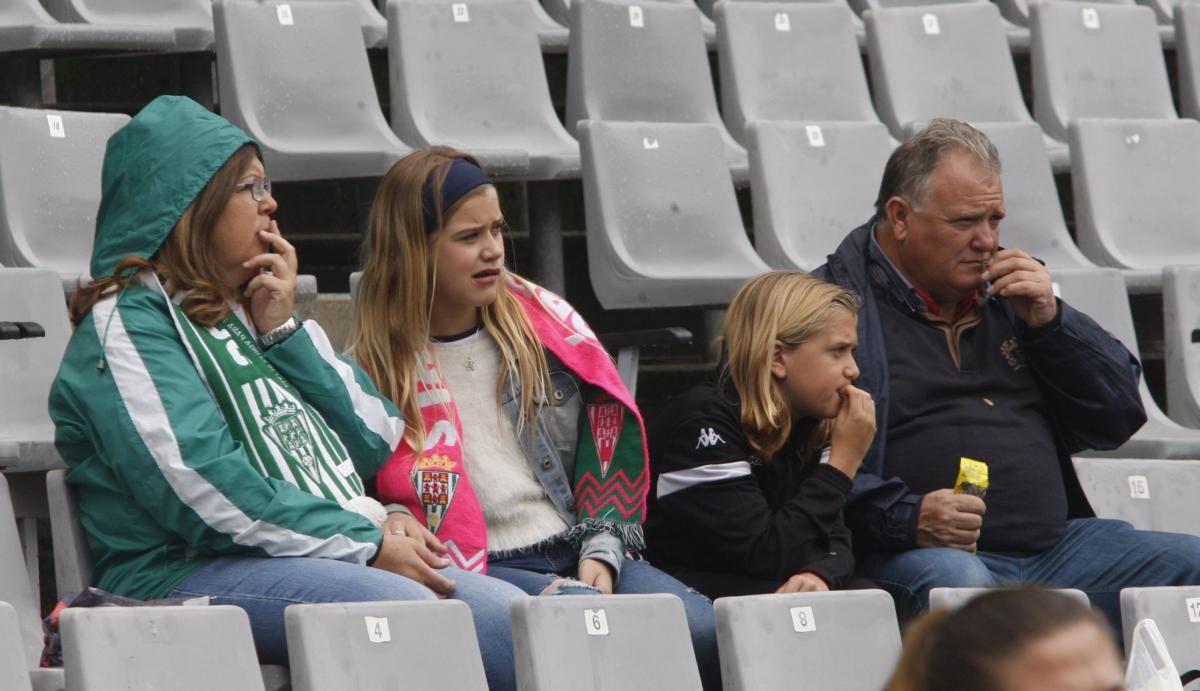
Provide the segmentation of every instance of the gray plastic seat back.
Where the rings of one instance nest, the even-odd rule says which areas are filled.
[[[57,469],[48,472],[46,476],[46,488],[50,517],[57,591],[60,598],[69,593],[79,593],[91,584],[92,561],[90,549],[81,522],[75,491],[66,481],[67,470]]]
[[[1200,669],[1200,585],[1177,587],[1124,588],[1121,592],[1121,615],[1125,649],[1131,651],[1133,632],[1138,622],[1146,618],[1154,620],[1165,641],[1172,660],[1179,671]]]
[[[961,588],[938,587],[930,589],[929,595],[930,609],[957,609],[971,600],[992,590],[988,588]],[[1090,607],[1090,600],[1084,591],[1072,588],[1066,588],[1053,590],[1076,599]]]
[[[294,691],[324,691],[334,689],[358,691],[387,691],[412,688],[443,689],[458,691],[487,691],[487,684],[469,606],[459,600],[445,600],[437,602],[382,602],[291,605],[285,611],[288,647]]]
[[[389,63],[391,90],[391,114],[394,130],[403,140],[422,145],[445,144],[474,153],[489,171],[541,178],[579,175],[578,145],[564,129],[554,111],[536,31],[535,17],[528,0],[487,0],[449,4],[441,0],[393,0],[388,9],[390,20]]]
[[[174,691],[209,691],[213,689],[232,691],[263,691],[263,684],[246,612],[235,606],[141,607],[70,608],[63,610],[60,619],[66,682],[69,689],[170,689]]]
[[[1031,120],[1023,101],[1002,19],[993,3],[968,3],[872,10],[864,16],[872,81],[879,115],[898,138],[903,138],[912,125],[922,125],[932,117],[951,117],[974,122],[1006,122]]]
[[[1023,27],[1028,27],[1030,20],[1030,7],[1041,2],[1062,0],[996,0],[996,4],[1005,18],[1014,24]],[[1134,6],[1138,3],[1133,0],[1096,0],[1093,4],[1108,4]],[[1076,0],[1080,2],[1085,2],[1088,0]]]
[[[1200,535],[1200,527],[1195,520],[1195,497],[1200,490],[1200,461],[1096,458],[1074,458],[1077,475],[1088,499],[1097,516],[1104,518],[1124,520],[1141,530],[1164,531]]]
[[[62,23],[53,18],[37,0],[4,0],[0,5],[0,53],[11,51],[38,51],[52,53],[79,51],[157,51],[173,49],[176,45],[175,31],[168,26],[128,25],[110,24],[102,27]]]
[[[0,397],[0,467],[6,471],[43,469],[62,465],[53,446],[55,430],[48,413],[46,401],[71,333],[61,282],[57,274],[45,269],[0,268],[0,322],[35,322],[46,332],[44,337],[0,340],[0,370],[3,374],[3,393]]]
[[[1200,179],[1200,122],[1185,120],[1082,120],[1071,128],[1072,182],[1074,189],[1077,236],[1081,249],[1098,263],[1114,267],[1159,270],[1166,264],[1200,264],[1200,248],[1194,222],[1200,215],[1200,196],[1195,193],[1195,182]]]
[[[55,270],[71,290],[79,279],[87,280],[101,190],[101,170],[108,138],[130,119],[124,115],[0,107],[0,265],[45,267]]]
[[[742,225],[731,176],[724,164],[720,135],[714,127],[702,125],[584,121],[579,130],[583,169],[589,267],[592,285],[602,305],[609,309],[663,306],[706,306],[727,304],[741,283],[768,268],[753,251]]]
[[[1066,140],[1070,123],[1085,118],[1142,118],[1173,119],[1177,117],[1170,88],[1154,12],[1147,7],[1067,2],[1044,2],[1031,8],[1031,64],[1034,94],[1034,115],[1047,134],[1059,140]]]
[[[781,691],[800,688],[820,689],[824,691],[858,691],[881,688],[890,676],[901,649],[901,640],[892,598],[882,590],[856,590],[850,591],[720,598],[713,604],[725,691]]]
[[[721,2],[715,8],[722,110],[730,131],[739,142],[746,143],[745,125],[756,120],[817,121],[878,121],[871,102],[852,23],[853,15],[843,0],[828,2]]]
[[[511,605],[517,684],[524,691],[606,691],[613,688],[628,691],[699,691],[701,686],[682,602],[671,594],[517,598]]]
[[[174,31],[177,51],[212,51],[214,38],[211,0],[157,0],[150,2],[143,0],[47,0],[44,4],[53,15],[64,22],[79,22],[96,26],[119,25],[169,27]]]
[[[1014,123],[978,123],[979,127],[995,145],[1000,156],[1006,215],[1001,225],[1000,240],[1002,245],[1019,248],[1042,260],[1052,272],[1061,269],[1096,268],[1077,247],[1066,226],[1041,128],[1034,122]]]
[[[9,691],[31,691],[28,667],[24,652],[24,643],[21,634],[19,621],[15,610],[9,603],[0,601],[0,687]]]
[[[12,606],[17,616],[21,642],[23,646],[23,670],[37,668],[42,648],[42,630],[38,603],[32,590],[26,568],[7,480],[0,474],[0,602],[6,602]]]
[[[1188,266],[1167,266],[1163,275],[1163,292],[1166,348],[1166,371],[1168,410],[1173,420],[1189,426],[1200,428],[1200,267]]]
[[[822,264],[849,232],[873,215],[876,190],[869,181],[880,180],[885,163],[892,150],[891,138],[882,123],[769,122],[761,121],[750,125],[751,174],[755,245],[760,256],[774,268],[812,270]]]
[[[410,150],[392,134],[380,107],[362,39],[357,8],[345,0],[307,0],[291,3],[261,3],[254,0],[216,0],[213,6],[217,40],[217,60],[222,114],[257,139],[264,149],[267,170],[274,179],[285,180],[380,176]]]
[[[701,26],[701,13],[694,5],[670,2],[627,0],[578,0],[572,4],[569,45],[566,120],[567,129],[573,132],[580,120],[710,124],[719,129],[730,162],[745,165],[746,152],[731,138],[720,118]]]
[[[1180,105],[1180,114],[1187,118],[1200,119],[1200,4],[1193,2],[1181,2],[1175,9],[1176,46],[1178,65],[1178,93]]]

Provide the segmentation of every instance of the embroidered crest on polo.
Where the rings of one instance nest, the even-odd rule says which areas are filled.
[[[1015,372],[1024,369],[1027,363],[1027,360],[1015,337],[1010,337],[1001,343],[1000,351],[1007,363]]]
[[[698,449],[702,447],[706,448],[725,443],[725,441],[712,427],[706,428],[701,428],[698,442],[696,448]]]

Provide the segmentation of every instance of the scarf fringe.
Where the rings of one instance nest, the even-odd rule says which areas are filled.
[[[614,535],[621,540],[625,548],[639,551],[645,549],[645,542],[643,529],[640,524],[621,522],[606,519],[588,518],[579,523],[567,532],[565,539],[574,545],[581,546],[582,542],[591,535],[604,532]]]

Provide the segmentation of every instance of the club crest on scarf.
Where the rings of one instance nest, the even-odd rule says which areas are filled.
[[[591,426],[593,441],[595,445],[601,468],[601,476],[606,478],[616,446],[617,441],[622,429],[625,408],[616,400],[607,400],[587,405],[587,412]]]
[[[314,443],[306,428],[296,405],[290,402],[284,402],[267,410],[264,419],[263,429],[279,448],[296,458],[307,473],[315,477],[317,472]]]
[[[452,502],[461,478],[461,474],[455,471],[456,463],[446,456],[437,454],[421,458],[414,466],[412,477],[414,487],[424,509],[427,526],[432,533],[437,533]]]

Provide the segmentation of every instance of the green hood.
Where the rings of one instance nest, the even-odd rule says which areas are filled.
[[[96,223],[95,241],[91,262],[91,276],[98,279],[111,275],[118,262],[129,255],[150,258],[166,239],[183,213],[213,176],[236,151],[246,144],[258,145],[242,130],[188,98],[177,96],[159,96],[109,139],[103,164],[101,201]]]

